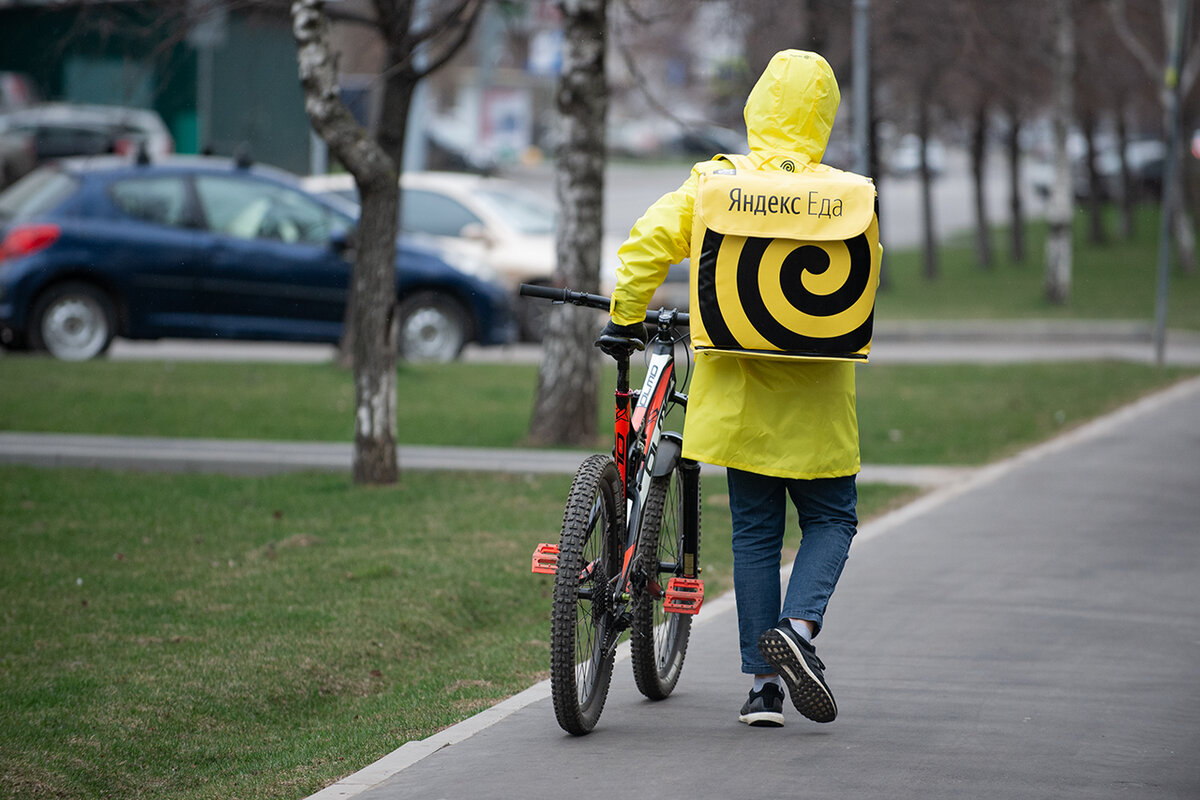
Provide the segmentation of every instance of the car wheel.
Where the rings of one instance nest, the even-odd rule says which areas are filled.
[[[468,325],[465,313],[456,301],[436,292],[426,291],[401,300],[399,308],[399,355],[409,361],[437,362],[442,363],[452,361],[460,354],[468,339]]]
[[[115,314],[111,301],[101,290],[89,284],[74,282],[53,287],[40,297],[33,308],[29,333],[31,346],[36,350],[45,350],[58,359],[76,361],[98,357],[107,350],[115,334]]]

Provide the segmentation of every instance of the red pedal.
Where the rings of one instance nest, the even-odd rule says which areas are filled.
[[[539,543],[535,549],[532,560],[532,573],[552,574],[556,572],[559,549],[559,545],[547,543]]]
[[[672,577],[668,583],[664,599],[664,610],[673,613],[695,614],[699,612],[704,596],[702,580],[694,578]]]

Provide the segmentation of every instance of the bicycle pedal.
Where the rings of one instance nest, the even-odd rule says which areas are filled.
[[[559,545],[548,543],[539,543],[535,549],[532,560],[532,573],[551,574],[552,576],[556,572],[559,550]]]
[[[663,605],[664,611],[673,613],[694,614],[699,612],[704,596],[702,579],[693,578],[673,577],[668,582]]]

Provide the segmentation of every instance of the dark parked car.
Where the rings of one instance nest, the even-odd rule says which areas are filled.
[[[0,195],[0,340],[6,347],[44,349],[62,359],[88,359],[104,353],[115,335],[136,339],[176,337],[335,343],[341,335],[350,269],[345,256],[353,236],[355,207],[302,192],[293,176],[274,169],[242,165],[226,159],[175,157],[151,164],[110,156],[59,161],[36,170]],[[396,246],[401,355],[412,360],[451,360],[469,340],[488,345],[510,342],[516,334],[508,293],[482,264],[452,263],[437,249],[402,240]]]

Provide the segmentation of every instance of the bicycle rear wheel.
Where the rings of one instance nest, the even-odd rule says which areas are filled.
[[[615,641],[619,633],[614,610],[613,581],[619,577],[621,564],[621,544],[624,534],[624,508],[617,469],[611,457],[596,454],[585,460],[576,474],[566,503],[555,580],[551,633],[551,684],[554,709],[561,728],[576,736],[590,732],[598,720],[607,697],[613,666]]]
[[[643,695],[652,700],[663,700],[671,694],[680,676],[690,635],[691,615],[664,611],[664,597],[668,582],[682,556],[684,507],[683,476],[677,467],[667,475],[653,478],[645,503],[638,543],[639,568],[645,580],[645,586],[633,596],[631,627],[631,658],[636,686]],[[699,520],[698,506],[693,518]]]

